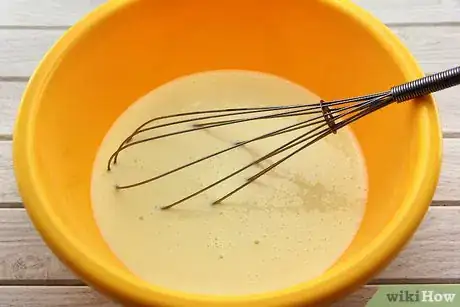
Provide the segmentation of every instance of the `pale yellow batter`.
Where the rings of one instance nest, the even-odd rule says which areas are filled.
[[[364,162],[351,130],[345,128],[297,154],[220,204],[212,207],[212,202],[243,183],[245,179],[284,156],[275,157],[204,193],[167,211],[159,209],[217,180],[296,137],[305,130],[259,141],[151,183],[130,189],[116,191],[114,185],[124,185],[143,180],[244,140],[290,125],[305,119],[295,117],[257,121],[206,130],[149,142],[132,147],[120,154],[118,163],[110,173],[106,171],[107,160],[120,143],[142,123],[148,119],[168,114],[209,109],[318,103],[319,98],[302,87],[275,76],[247,71],[214,71],[183,77],[154,90],[131,106],[114,124],[103,141],[94,164],[91,190],[94,214],[103,236],[114,253],[134,274],[153,284],[187,292],[213,294],[245,294],[280,289],[318,276],[334,264],[351,242],[359,227],[364,213],[367,193],[367,180]],[[166,128],[160,131],[141,134],[135,140],[177,130]],[[191,124],[178,127],[189,129]]]

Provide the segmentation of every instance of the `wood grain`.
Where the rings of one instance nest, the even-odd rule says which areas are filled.
[[[377,291],[379,287],[373,286],[365,286],[341,300],[332,305],[331,307],[365,307],[367,303],[373,296]],[[383,307],[387,307],[385,306],[380,306]]]
[[[10,30],[0,29],[0,135],[11,135],[13,123],[20,99],[27,80],[45,53],[63,33],[63,30]],[[424,26],[408,27],[394,26],[393,30],[405,43],[419,61],[423,69],[429,73],[440,71],[460,64],[460,26]],[[460,108],[458,107],[460,98],[460,88],[456,87],[435,94],[438,102],[444,132],[454,134],[460,132]],[[25,80],[18,83],[17,80]]]
[[[434,200],[460,200],[460,139],[444,139],[443,144],[443,159],[441,173],[436,192],[434,196]]]
[[[33,30],[29,29],[25,30],[19,29],[0,29],[0,76],[5,77],[29,77],[47,51],[64,32],[63,30],[45,30],[37,29]]]
[[[400,37],[417,59],[424,70],[429,73],[447,69],[460,64],[460,26],[450,26],[439,25],[435,26],[416,26],[412,27],[400,26],[392,26],[391,30]],[[7,77],[29,77],[45,53],[64,32],[64,30],[52,29],[45,30],[41,29],[0,29],[0,76]]]
[[[59,261],[47,247],[39,236],[29,219],[24,209],[0,209],[0,280],[28,280],[37,279],[48,280],[59,280],[74,279],[74,275],[68,271],[66,267]]]
[[[13,132],[14,123],[17,112],[22,95],[26,86],[25,82],[0,82],[0,135],[11,135]]]
[[[72,287],[64,286],[54,287],[36,286],[10,287],[0,286],[0,306],[43,307],[119,307],[122,306],[112,301],[108,298],[102,296],[90,288],[85,286]],[[344,299],[332,305],[331,307],[365,307],[366,303],[369,301],[379,288],[385,288],[389,286],[366,286],[351,294]]]
[[[35,26],[49,26],[54,27],[71,25],[102,3],[106,2],[106,0],[81,0],[77,1],[69,0],[51,0],[41,1],[40,5],[36,5],[36,0],[18,0],[10,1],[2,0],[0,3],[0,26],[14,27]],[[451,23],[460,21],[460,1],[454,0],[354,0],[352,1],[373,13],[379,19],[388,24],[396,23],[400,24],[421,23]]]
[[[444,139],[444,148],[442,170],[440,178],[436,192],[434,196],[434,200],[439,201],[455,201],[460,199],[460,189],[458,188],[460,185],[460,139]],[[11,141],[0,141],[0,203],[16,203],[22,201],[18,193],[12,165],[12,145]]]
[[[374,283],[384,282],[386,279],[404,281],[410,284],[410,279],[419,280],[460,280],[460,223],[460,207],[431,207],[425,219],[409,244],[392,263],[391,265],[375,278]],[[21,208],[14,209],[4,208],[0,210],[0,279],[4,282],[22,280],[40,280],[67,281],[75,279],[74,274],[70,272],[47,248],[29,220],[25,210]]]
[[[0,26],[68,26],[73,24],[81,18],[99,5],[108,0],[51,0],[41,1],[39,6],[36,0],[17,0],[11,1],[2,0],[0,3]]]
[[[460,207],[431,207],[419,229],[412,240],[387,269],[377,276],[375,282],[380,282],[386,279],[401,281],[405,281],[409,284],[411,279],[416,280],[432,280],[443,279],[460,280]]]
[[[77,279],[53,254],[45,245],[30,222],[26,212],[21,206],[12,169],[11,141],[1,141],[11,137],[15,114],[27,80],[45,53],[64,32],[68,27],[106,0],[0,0],[0,306],[61,307],[112,307],[119,306],[85,286],[41,286],[53,284],[78,284]],[[435,195],[436,205],[431,207],[424,221],[412,240],[391,265],[374,279],[375,283],[460,282],[460,139],[449,138],[444,140],[444,158],[441,178]],[[368,10],[390,27],[412,52],[426,72],[431,73],[460,65],[460,0],[353,0],[359,5]],[[436,93],[444,132],[447,137],[460,137],[460,87]],[[366,286],[332,307],[363,307],[376,290],[376,286]]]
[[[71,287],[66,286],[62,287],[36,286],[23,287],[11,286],[0,286],[0,306],[4,307],[9,306],[34,307],[110,307],[121,306],[102,296],[90,288],[85,286]]]
[[[412,24],[453,23],[460,22],[460,2],[457,0],[352,0],[357,4],[374,14],[374,15],[385,23],[390,24]]]
[[[11,136],[13,131],[14,122],[26,83],[14,81],[2,82],[0,76],[0,135]],[[434,94],[439,110],[443,132],[448,135],[460,133],[460,121],[458,120],[460,117],[460,87],[455,87]]]
[[[423,70],[427,72],[435,72],[451,68],[460,65],[460,25],[456,26],[433,25],[431,26],[409,26],[405,27],[395,26],[389,27],[406,46],[415,57],[420,64]]]
[[[20,202],[21,200],[19,196],[16,183],[13,169],[12,154],[12,141],[0,141],[0,203],[11,203]]]
[[[113,307],[122,306],[101,295],[90,288],[85,286],[71,287],[66,286],[56,287],[33,286],[17,287],[0,287],[0,306],[44,307]],[[365,307],[365,305],[372,297],[379,288],[375,286],[366,286],[351,294],[343,300],[332,305],[331,307]],[[388,286],[380,286],[385,289]]]

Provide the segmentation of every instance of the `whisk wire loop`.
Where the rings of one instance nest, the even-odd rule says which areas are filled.
[[[318,104],[305,104],[248,108],[235,108],[211,110],[174,114],[151,119],[143,123],[120,144],[110,157],[106,168],[110,172],[112,164],[117,164],[120,152],[155,140],[213,128],[260,120],[275,120],[279,118],[309,116],[307,119],[250,139],[238,142],[229,147],[190,162],[158,175],[131,184],[121,185],[116,185],[116,189],[122,190],[137,187],[150,183],[194,165],[254,142],[279,135],[309,128],[305,132],[266,154],[199,190],[168,205],[161,207],[161,209],[169,209],[194,197],[218,185],[257,164],[283,153],[287,154],[251,176],[242,184],[228,193],[213,202],[215,206],[242,189],[296,154],[331,134],[336,134],[338,130],[366,116],[395,102],[403,102],[460,84],[460,66],[455,68],[393,87],[386,91],[344,99],[326,101],[320,100]],[[147,132],[153,133],[162,128],[176,126],[181,124],[190,124],[187,129],[140,138]],[[174,121],[165,123],[166,119]]]

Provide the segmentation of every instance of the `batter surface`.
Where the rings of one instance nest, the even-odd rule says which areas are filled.
[[[123,140],[141,124],[149,119],[174,113],[213,109],[318,103],[319,98],[304,88],[276,76],[246,71],[223,70],[196,74],[180,78],[154,90],[134,103],[114,124],[103,141],[96,157],[92,178],[91,195],[95,219],[104,238],[115,255],[136,275],[153,284],[192,293],[239,295],[280,289],[314,278],[332,266],[353,240],[364,214],[367,194],[367,177],[364,162],[358,145],[350,129],[345,128],[297,154],[215,207],[210,204],[244,182],[247,178],[273,163],[286,154],[271,158],[216,187],[169,210],[159,209],[225,176],[300,135],[304,130],[286,134],[256,142],[148,184],[125,190],[115,190],[114,186],[138,182],[232,145],[236,142],[246,140],[296,123],[306,118],[295,117],[261,120],[199,131],[136,145],[121,153],[117,164],[107,173],[107,160]],[[139,140],[163,133],[178,131],[168,126],[159,131],[143,133],[134,139]],[[179,128],[191,129],[192,125],[188,124]]]

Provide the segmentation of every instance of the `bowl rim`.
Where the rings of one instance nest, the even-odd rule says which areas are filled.
[[[38,104],[45,88],[61,59],[70,48],[74,44],[90,30],[92,24],[97,24],[141,0],[110,0],[98,7],[79,21],[64,34],[46,54],[32,75],[22,98],[14,127],[13,150],[13,164],[19,190],[30,218],[43,239],[58,258],[89,284],[101,292],[121,301],[144,305],[171,306],[197,305],[204,306],[273,306],[292,304],[315,304],[332,301],[361,286],[391,261],[414,234],[428,209],[436,188],[440,173],[442,150],[442,135],[437,108],[432,94],[424,98],[428,110],[435,120],[424,120],[421,124],[424,128],[421,133],[426,140],[422,142],[424,154],[420,155],[417,163],[418,179],[414,181],[397,215],[374,240],[339,270],[314,280],[286,289],[253,295],[233,296],[214,296],[187,294],[151,285],[135,283],[132,279],[110,270],[99,260],[90,254],[85,246],[69,235],[61,221],[55,217],[39,181],[33,149],[33,128]],[[423,72],[409,52],[389,29],[371,14],[349,0],[315,0],[351,18],[357,22],[385,47],[401,68],[405,77],[409,80],[423,76]]]

